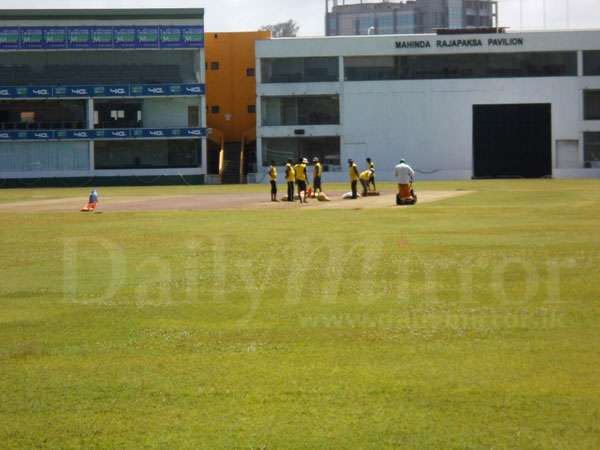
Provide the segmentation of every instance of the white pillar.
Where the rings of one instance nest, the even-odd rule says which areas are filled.
[[[94,127],[94,102],[93,98],[88,98],[87,101],[87,129],[93,129]]]
[[[95,170],[95,166],[94,147],[94,141],[90,141],[88,142],[89,146],[89,150],[88,148],[89,154],[89,168],[90,172]]]
[[[87,98],[87,124],[86,128],[89,130],[94,128],[94,102],[93,98]],[[94,141],[88,141],[89,161],[89,170],[94,172],[95,168],[94,147]]]
[[[206,92],[206,76],[205,53],[204,47],[199,52],[199,63],[200,65],[199,70],[200,78],[199,82],[203,84]],[[207,125],[206,112],[206,94],[203,94],[199,100],[199,112],[200,126],[206,129]],[[207,173],[207,137],[203,137],[201,141],[201,148],[202,146],[201,155],[202,160],[201,169],[201,174],[206,177]]]

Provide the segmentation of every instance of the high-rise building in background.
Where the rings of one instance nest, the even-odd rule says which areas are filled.
[[[488,0],[409,0],[405,1],[377,0],[325,0],[326,12],[326,36],[347,35],[432,33],[435,29],[444,28],[496,27],[498,14],[497,2]]]

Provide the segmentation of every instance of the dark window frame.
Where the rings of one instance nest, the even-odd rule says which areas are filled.
[[[277,83],[305,83],[336,82],[340,80],[339,65],[339,57],[334,56],[332,57],[325,57],[263,58],[261,61],[261,79],[262,83],[270,84]],[[287,74],[285,69],[288,69]]]
[[[446,55],[410,55],[406,56],[388,55],[346,57],[344,61],[344,79],[350,82],[361,81],[459,79],[519,78],[542,77],[577,76],[577,52],[571,51],[562,52],[529,52],[495,53],[456,54]],[[388,64],[377,66],[370,66],[364,63],[370,59]],[[351,65],[360,61],[360,65]]]
[[[586,121],[600,120],[600,89],[587,89],[583,91],[583,116]]]
[[[584,132],[583,136],[584,154],[584,168],[600,168],[600,132],[593,132]]]
[[[127,141],[111,140],[98,140],[95,145],[94,152],[94,170],[120,170],[153,169],[193,168],[202,166],[202,150],[201,139],[166,139],[164,140],[131,140]],[[157,154],[167,160],[167,164],[153,164],[149,163]]]
[[[263,105],[262,114],[262,126],[296,126],[319,125],[340,125],[341,121],[340,104],[339,95],[331,94],[329,95],[313,95],[291,96],[263,96],[261,99]],[[274,100],[279,99],[280,101],[278,114],[281,120],[276,123],[269,120],[269,100]],[[331,112],[327,112],[327,105],[322,105],[311,108],[310,102],[326,101],[327,100],[335,101],[330,105],[335,111]],[[286,120],[286,113],[291,110],[292,114],[297,120]]]
[[[583,51],[583,76],[596,76],[600,75],[600,50],[593,50],[591,51]]]

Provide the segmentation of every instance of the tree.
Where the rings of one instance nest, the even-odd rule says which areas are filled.
[[[287,20],[289,21],[273,24],[267,25],[260,27],[260,31],[270,31],[275,38],[282,37],[296,37],[300,27],[293,19]]]

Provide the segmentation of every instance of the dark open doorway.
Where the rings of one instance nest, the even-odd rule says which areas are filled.
[[[502,105],[473,105],[473,140],[474,178],[493,178],[512,177],[535,178],[550,176],[552,172],[551,163],[551,104],[506,104]]]

